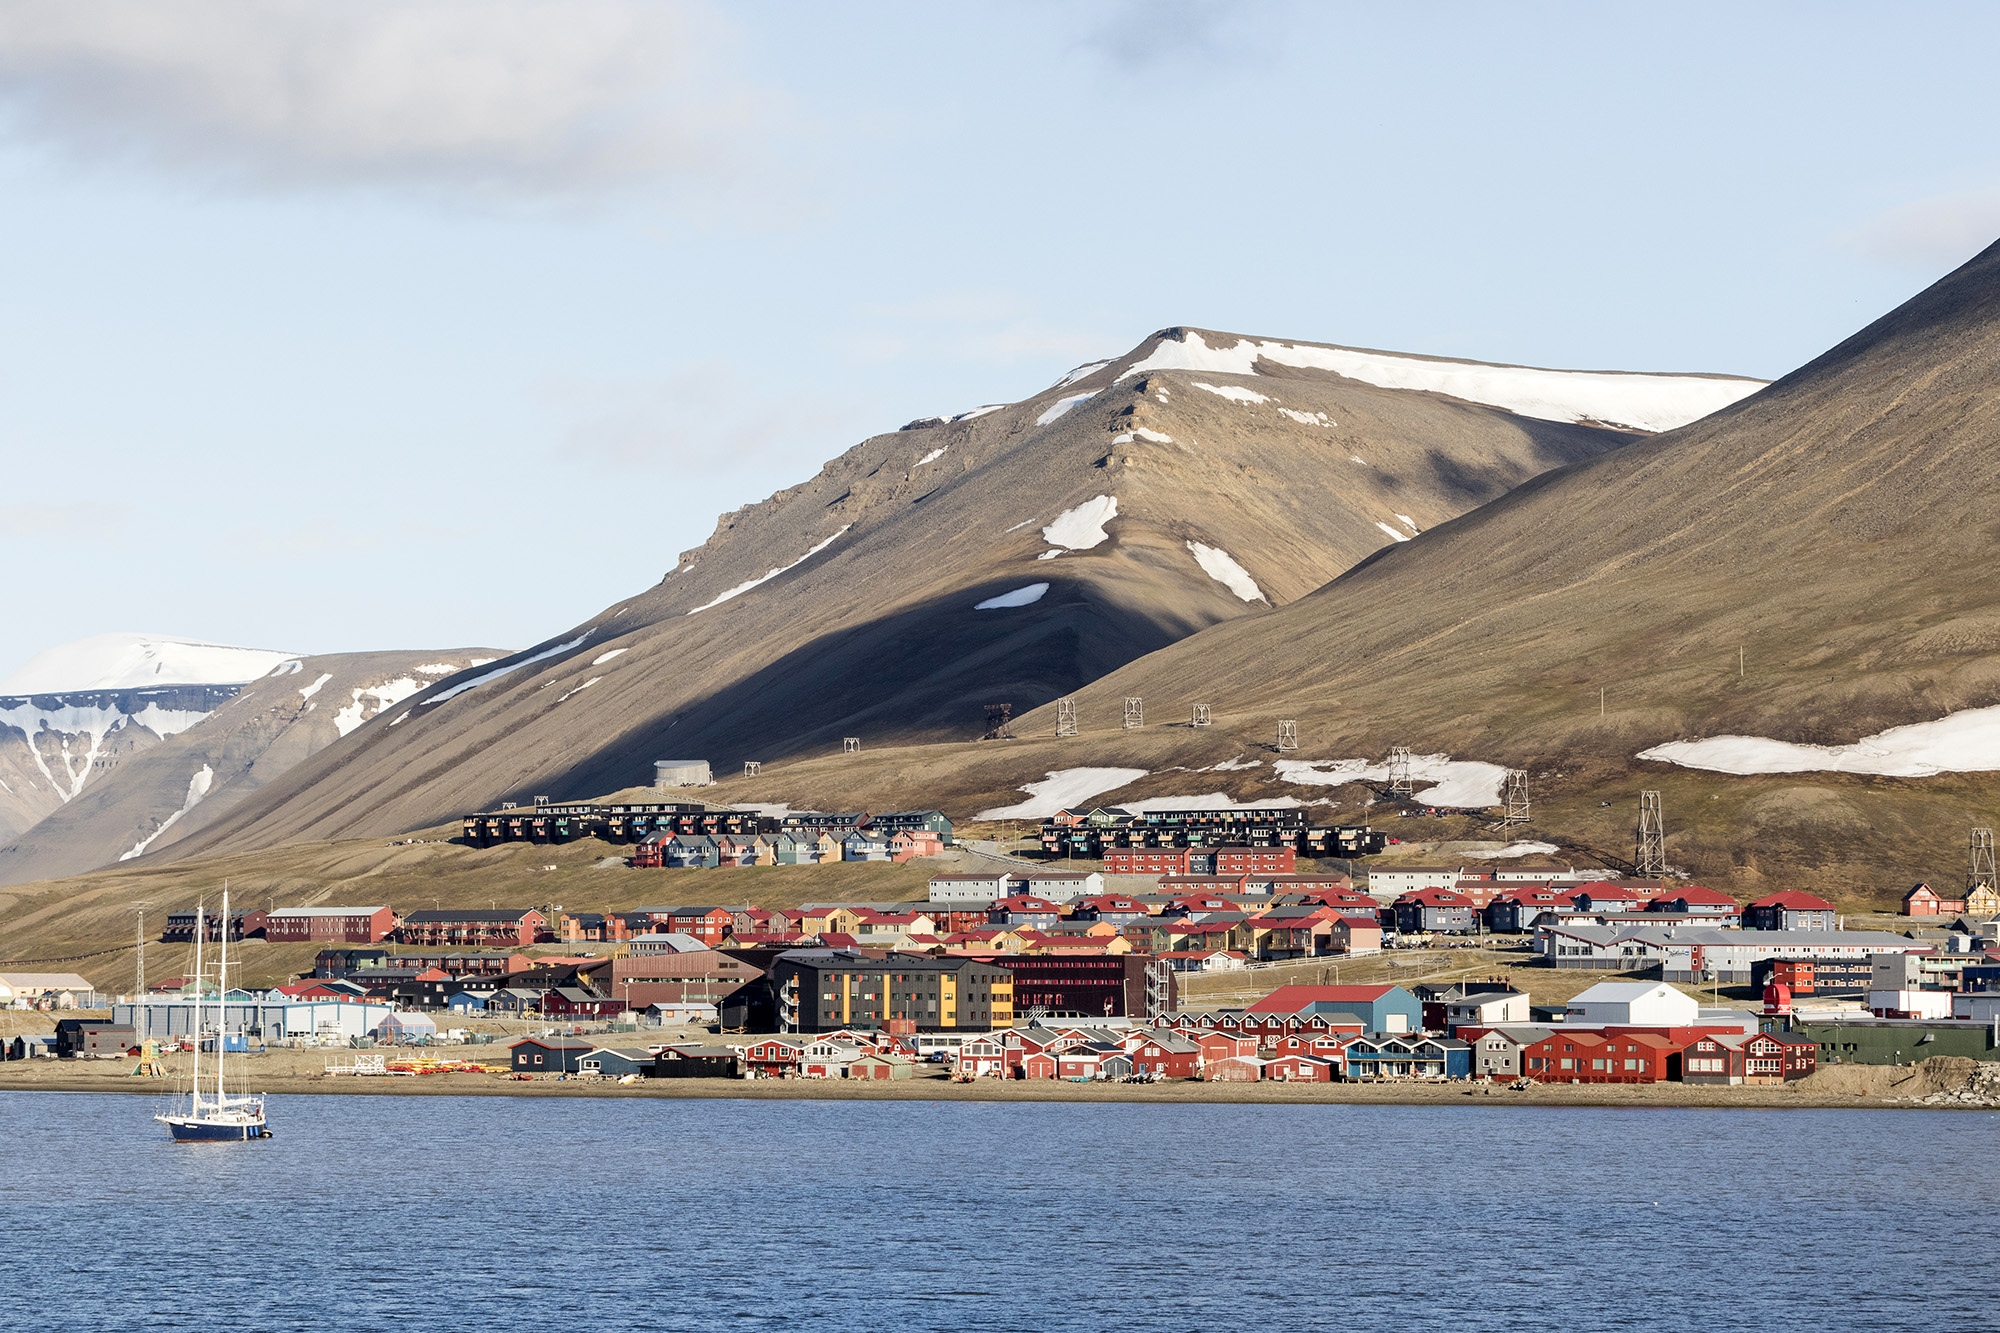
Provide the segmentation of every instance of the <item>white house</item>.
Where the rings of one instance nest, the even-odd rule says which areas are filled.
[[[928,901],[934,904],[952,903],[988,902],[1013,895],[1015,879],[1009,872],[962,872],[932,876],[929,881]]]
[[[1018,891],[1058,902],[1066,902],[1105,893],[1104,877],[1098,872],[1032,870],[1016,873],[1013,877],[1020,886]]]
[[[1371,867],[1367,874],[1365,891],[1372,896],[1393,898],[1409,892],[1431,889],[1456,890],[1461,876],[1460,867],[1398,866],[1394,867]]]
[[[1663,982],[1604,982],[1588,988],[1568,1003],[1568,1021],[1584,1024],[1628,1026],[1684,1026],[1696,1022],[1699,1012],[1699,1001]]]
[[[1448,1028],[1482,1026],[1507,1023],[1524,1023],[1530,1020],[1530,996],[1523,992],[1509,990],[1473,993],[1448,1003],[1445,1009]]]

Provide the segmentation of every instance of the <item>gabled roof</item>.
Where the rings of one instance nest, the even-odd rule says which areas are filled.
[[[1254,1014],[1294,1014],[1316,1003],[1369,1003],[1380,999],[1399,988],[1393,985],[1359,985],[1337,986],[1285,985],[1250,1006],[1247,1012]]]
[[[1771,895],[1748,905],[1753,908],[1773,907],[1786,910],[1836,911],[1834,904],[1810,894],[1797,891],[1789,891]]]

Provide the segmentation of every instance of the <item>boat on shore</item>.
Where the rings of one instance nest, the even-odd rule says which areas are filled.
[[[226,1033],[228,912],[228,893],[225,886],[221,912],[223,927],[216,968],[216,1009],[212,1039],[211,1084],[204,1089],[202,1052],[205,1034],[201,955],[206,930],[205,915],[198,905],[195,932],[195,999],[192,1022],[193,1063],[188,1091],[154,1119],[166,1125],[174,1142],[229,1142],[271,1137],[263,1095],[225,1090],[228,1038]]]

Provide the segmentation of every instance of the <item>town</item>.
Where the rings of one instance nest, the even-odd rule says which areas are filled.
[[[1341,862],[1359,872],[1301,873],[1300,846],[1384,844],[1371,829],[1310,830],[1294,810],[1176,811],[1156,818],[1078,808],[1048,817],[1025,858],[981,851],[973,865],[932,874],[921,902],[815,902],[791,909],[702,902],[593,913],[538,907],[331,906],[171,912],[159,942],[185,946],[254,940],[321,945],[309,973],[269,989],[210,992],[202,1031],[193,983],[180,975],[113,997],[79,974],[0,974],[0,1000],[57,1013],[52,1035],[7,1046],[8,1057],[130,1057],[155,1070],[162,1050],[221,1040],[229,1050],[369,1049],[330,1073],[481,1071],[524,1081],[706,1077],[1280,1083],[1502,1081],[1511,1084],[1783,1085],[1835,1064],[1898,1064],[1938,1054],[2000,1061],[2000,893],[1979,875],[1950,898],[1921,883],[1904,896],[1905,931],[1847,929],[1834,903],[1797,891],[1744,902],[1704,886],[1536,860],[1460,866]],[[597,837],[631,844],[631,866],[653,869],[929,858],[965,846],[941,811],[767,814],[681,803],[543,810],[466,819],[467,840]],[[1472,946],[1515,952],[1507,972],[1450,980],[1340,984],[1337,971]],[[459,1026],[492,1018],[541,1025],[506,1041],[504,1059],[453,1059],[426,1048],[503,1040]],[[1609,976],[1559,1002],[1537,1002],[1535,981],[1581,970]],[[1181,992],[1193,977],[1230,979],[1245,1003],[1191,1003]],[[1098,864],[1067,855],[1087,831]],[[670,874],[665,884],[716,886],[714,877]]]

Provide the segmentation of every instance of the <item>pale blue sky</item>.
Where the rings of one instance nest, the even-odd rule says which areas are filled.
[[[652,583],[728,509],[800,479],[861,438],[922,416],[1021,397],[1168,324],[1541,365],[1779,375],[2000,236],[1994,6],[1202,4],[769,4],[706,8],[641,0],[169,0],[0,1],[0,541],[12,610],[0,624],[0,674],[51,643],[131,628],[297,651],[531,644]]]

